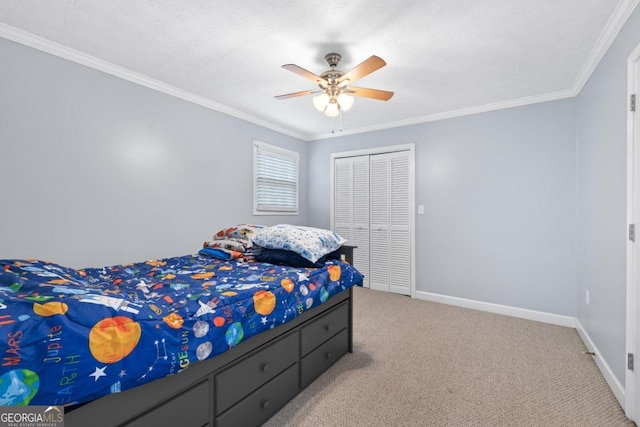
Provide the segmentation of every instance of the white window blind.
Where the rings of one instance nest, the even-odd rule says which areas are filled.
[[[299,153],[277,147],[255,140],[253,144],[254,152],[254,214],[298,214],[298,175]]]

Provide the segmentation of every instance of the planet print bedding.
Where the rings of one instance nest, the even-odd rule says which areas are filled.
[[[99,268],[74,269],[41,260],[0,260],[0,389],[0,405],[68,405],[84,403],[111,393],[116,393],[183,371],[193,364],[224,352],[250,337],[290,320],[352,286],[362,284],[362,275],[349,264],[338,260],[329,260],[321,268],[296,268],[265,263],[218,259],[199,254]]]

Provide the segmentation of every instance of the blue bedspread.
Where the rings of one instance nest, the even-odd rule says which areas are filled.
[[[0,260],[0,405],[60,405],[86,402],[110,393],[116,393],[184,370],[194,363],[217,355],[254,335],[288,321],[362,280],[362,275],[348,264],[335,260],[318,269],[292,268],[263,263],[224,261],[201,255],[189,255],[180,257],[100,268],[77,270],[38,260]]]

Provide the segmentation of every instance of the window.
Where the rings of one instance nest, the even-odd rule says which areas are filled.
[[[254,160],[254,215],[285,214],[293,215],[298,214],[298,175],[299,153],[256,141],[253,144]]]

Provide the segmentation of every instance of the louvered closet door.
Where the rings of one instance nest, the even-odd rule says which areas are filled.
[[[370,287],[370,253],[369,249],[370,243],[370,232],[369,223],[370,219],[369,210],[369,189],[370,183],[369,156],[360,156],[352,158],[353,164],[353,196],[352,211],[353,215],[352,220],[352,239],[351,244],[358,247],[354,251],[354,266],[365,276],[363,282],[363,287]]]
[[[370,288],[390,292],[390,274],[389,263],[390,251],[389,226],[390,212],[389,208],[390,200],[390,162],[387,154],[370,155]]]
[[[410,151],[399,151],[389,153],[366,155],[334,159],[334,230],[349,240],[348,244],[358,246],[354,251],[354,264],[365,276],[364,285],[373,289],[409,295],[411,290],[411,259],[410,176]]]
[[[340,158],[335,160],[334,165],[334,231],[348,240],[347,244],[355,246],[353,263],[364,276],[363,287],[369,287],[369,156],[360,156],[358,157]]]
[[[340,158],[334,160],[334,231],[349,241],[353,241],[352,228],[353,175],[353,163],[350,158]]]
[[[409,158],[407,152],[396,152],[388,154],[390,175],[389,180],[390,189],[389,224],[389,239],[390,255],[389,259],[390,291],[398,294],[410,295],[411,274],[410,237],[410,214],[409,207],[410,203],[409,186]]]

